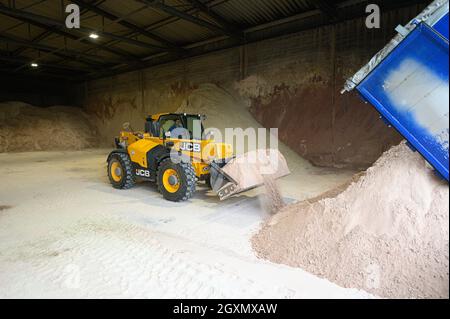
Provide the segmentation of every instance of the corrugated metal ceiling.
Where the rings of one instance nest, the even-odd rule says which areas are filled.
[[[213,38],[226,42],[226,46],[242,44],[243,30],[296,16],[306,12],[317,11],[317,0],[165,0],[159,2],[168,7],[169,11],[156,7],[149,7],[140,0],[73,0],[0,0],[0,55],[3,59],[1,64],[10,59],[13,69],[27,67],[14,62],[16,58],[27,60],[37,59],[43,63],[60,65],[84,66],[103,61],[98,67],[107,68],[113,65],[136,66],[150,57],[167,55],[167,60],[189,55],[190,48],[196,47],[195,43],[205,43]],[[82,10],[81,26],[90,30],[72,30],[62,27],[50,27],[45,23],[21,16],[17,16],[17,12],[27,14],[31,13],[40,17],[52,19],[62,24],[65,18],[64,6],[72,2],[79,3]],[[364,3],[364,0],[340,1],[326,1],[336,7],[344,2]],[[87,38],[92,29],[101,35],[95,40]],[[26,42],[26,46],[15,42],[10,39]],[[323,17],[316,18],[318,22],[323,21]],[[106,12],[106,16],[101,14],[98,10]],[[255,41],[262,38],[254,36]],[[417,3],[421,0],[410,0]],[[43,50],[49,46],[51,50]]]
[[[306,11],[314,9],[308,2],[307,0],[279,0],[275,1],[271,0],[255,0],[251,1],[229,0],[214,8],[217,13],[225,17],[231,22],[244,27],[249,27],[265,23]]]

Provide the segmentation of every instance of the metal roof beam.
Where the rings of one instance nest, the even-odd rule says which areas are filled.
[[[48,28],[43,28],[45,31],[39,35],[32,39],[32,42],[39,42],[45,39],[54,33],[52,31],[47,29]],[[13,52],[17,55],[20,55],[22,52],[26,50],[26,47],[22,47],[18,49]],[[97,5],[105,1],[106,0],[96,0],[91,3]],[[80,13],[81,16],[89,10],[83,9],[82,9]]]
[[[165,13],[185,20],[198,25],[209,29],[218,33],[228,35],[228,36],[242,40],[242,36],[241,35],[217,25],[193,16],[182,11],[176,9],[163,3],[162,1],[158,0],[136,0],[149,6],[155,9],[165,12]]]
[[[330,19],[333,20],[338,18],[337,9],[337,8],[334,4],[329,2],[330,1],[322,0],[312,0],[314,1],[309,0],[309,3],[315,7],[317,9],[318,9]]]
[[[53,26],[49,26],[26,18],[20,17],[14,17],[14,18],[24,22],[26,22],[39,27],[43,29],[67,38],[87,44],[94,47],[94,48],[108,52],[117,56],[125,59],[130,60],[134,59],[135,61],[139,61],[139,58],[127,52],[125,52],[116,48],[112,48],[108,47],[106,43],[104,44],[95,43],[79,37],[68,32],[60,30],[59,28]]]
[[[177,52],[183,52],[182,48],[178,47],[173,43],[165,39],[142,28],[111,13],[93,4],[88,3],[83,0],[72,0],[72,2],[93,12],[99,15],[115,22],[123,26],[140,34],[149,38],[162,44],[169,50]]]
[[[49,52],[56,56],[67,59],[67,58],[76,60],[92,67],[101,68],[104,64],[97,61],[92,60],[88,58],[93,56],[89,54],[85,54],[78,52],[66,49],[62,51],[57,51],[57,48],[52,47],[34,42],[25,40],[10,36],[11,35],[0,34],[0,42],[9,43],[17,45],[23,47],[37,49],[45,52]],[[15,50],[13,53],[14,56],[19,56]],[[98,56],[94,58],[100,59]]]
[[[209,7],[205,4],[198,0],[185,0],[189,3],[195,8],[197,9],[201,12],[205,14],[221,25],[224,28],[237,35],[239,35],[239,37],[243,37],[243,35],[241,31],[227,21],[221,16],[215,12]]]
[[[6,75],[17,76],[18,74],[27,76],[27,78],[43,79],[56,80],[56,79],[64,81],[71,81],[80,82],[86,79],[86,74],[75,74],[66,72],[63,70],[52,70],[48,69],[44,71],[45,70],[40,70],[36,72],[38,70],[30,70],[12,71],[11,69],[3,68],[0,71],[2,75]]]
[[[74,71],[84,73],[93,71],[89,68],[77,67],[74,67],[66,65],[60,65],[48,63],[43,63],[39,62],[39,66],[42,67],[57,69]],[[11,56],[2,52],[0,52],[0,60],[13,63],[24,64],[29,64],[32,59],[28,58],[29,57],[17,56]]]
[[[181,19],[175,16],[170,16],[170,17],[144,27],[145,30],[150,31],[166,25]],[[229,0],[213,0],[208,3],[210,8],[211,7]],[[184,12],[188,14],[193,14],[198,12],[198,9],[195,8],[191,8],[187,10]],[[117,41],[113,40],[105,44],[106,47],[110,47],[110,46],[115,44],[116,42]],[[129,31],[131,32],[124,35],[129,37],[137,35],[137,33],[133,31]],[[93,50],[94,49],[90,48],[85,51],[82,52],[89,52]],[[187,49],[189,48],[184,47],[183,49]]]
[[[57,20],[25,11],[11,8],[0,4],[0,13],[10,16],[15,17],[22,18],[34,21],[43,24],[54,27],[65,28],[64,23]],[[107,32],[95,30],[84,27],[80,27],[75,30],[85,34],[96,33],[102,36],[120,41],[143,48],[152,49],[165,50],[162,47],[129,38],[117,35]]]
[[[26,40],[18,37],[3,33],[0,33],[0,41],[7,43],[12,43],[17,45],[40,50],[45,51],[53,50],[57,50],[57,48],[51,46],[38,43],[31,40]],[[92,62],[96,62],[98,63],[104,60],[103,58],[92,54],[80,52],[68,49],[64,49],[59,52],[75,57],[78,56],[90,59],[92,59]],[[93,61],[97,59],[100,61]]]

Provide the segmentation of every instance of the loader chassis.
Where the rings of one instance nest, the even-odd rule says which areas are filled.
[[[197,120],[201,128],[196,130],[203,133],[203,127],[201,123],[201,116],[197,115],[177,114],[161,114],[147,118],[145,132],[135,132],[131,130],[122,131],[116,141],[116,149],[108,156],[108,175],[113,186],[117,188],[130,188],[137,179],[152,182],[156,182],[160,191],[166,199],[173,201],[187,200],[195,191],[195,181],[204,181],[210,186],[210,161],[205,159],[206,153],[201,151],[207,151],[209,155],[216,153],[217,160],[233,157],[232,147],[222,143],[215,143],[210,140],[186,140],[174,138],[167,136],[168,128],[178,121],[184,125],[179,129],[184,129],[187,135],[194,137],[193,123]],[[128,183],[122,183],[121,178],[131,178],[126,174],[131,174],[132,181]],[[181,157],[176,161],[171,161],[171,153]]]
[[[241,172],[254,172],[244,164],[234,159],[232,146],[224,143],[217,143],[212,139],[203,137],[202,115],[174,114],[169,113],[154,115],[147,118],[144,132],[135,132],[127,125],[115,140],[117,149],[110,153],[107,160],[108,165],[107,170],[109,179],[114,188],[125,189],[133,187],[137,179],[156,183],[160,192],[165,199],[176,202],[188,200],[195,193],[197,181],[204,181],[222,200],[236,194],[258,186],[263,183],[261,175],[246,179],[253,182],[249,183],[242,179]],[[278,152],[278,160],[269,164],[280,163],[273,168],[273,176],[279,178],[290,173],[283,155]],[[260,154],[266,155],[266,150]]]

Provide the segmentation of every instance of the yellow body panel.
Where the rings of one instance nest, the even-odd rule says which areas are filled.
[[[212,140],[204,140],[200,141],[196,140],[184,140],[167,138],[165,142],[174,142],[173,150],[180,151],[184,155],[192,158],[192,164],[196,173],[196,176],[199,177],[210,173],[209,164],[212,160],[229,158],[233,156],[233,150],[231,144],[220,143],[216,143]],[[157,144],[163,145],[163,140],[158,137],[147,137],[145,138]]]
[[[139,133],[135,133],[126,131],[122,131],[121,133],[120,131],[120,141],[124,141],[129,145],[133,144],[134,143],[139,140],[140,140],[140,137],[136,135]]]
[[[214,140],[184,140],[167,138],[163,139],[158,136],[153,136],[147,133],[137,132],[127,132],[125,131],[120,133],[120,141],[125,142],[128,146],[128,152],[132,162],[139,164],[142,168],[148,168],[147,157],[147,153],[157,145],[163,145],[172,142],[174,150],[179,151],[184,155],[190,157],[197,177],[211,173],[209,165],[213,160],[229,158],[233,156],[233,150],[231,144],[219,143],[215,143]],[[153,121],[158,121],[160,117],[172,113],[161,113],[150,116]]]
[[[149,139],[141,139],[133,143],[128,146],[128,152],[132,162],[134,162],[138,164],[142,167],[147,168],[147,152],[148,152],[156,146],[161,144],[156,143],[153,141]]]
[[[211,140],[198,141],[171,139],[165,139],[165,143],[172,142],[174,143],[173,150],[180,151],[184,155],[192,158],[192,164],[198,177],[209,174],[210,173],[209,164],[212,160],[229,158],[233,156],[233,151],[231,145],[223,143],[215,143]],[[142,139],[139,139],[128,145],[128,152],[132,161],[145,168],[148,168],[146,153],[158,145],[163,145],[164,141],[158,137],[152,137],[148,134],[144,134]],[[124,134],[122,135],[128,137],[128,143],[136,137]]]
[[[203,162],[199,162],[201,163],[192,163],[193,166],[197,177],[202,177],[200,176],[204,175],[210,174],[210,169],[209,165]]]
[[[216,159],[228,158],[233,156],[233,150],[231,144],[220,143],[216,143],[212,140],[190,140],[176,139],[166,138],[165,142],[174,142],[174,149],[178,151],[181,150],[183,154],[193,158],[201,161],[205,161],[209,162]],[[163,140],[158,137],[149,137],[145,138],[163,146]]]

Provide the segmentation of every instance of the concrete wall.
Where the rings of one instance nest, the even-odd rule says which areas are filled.
[[[96,116],[104,142],[111,141],[126,120],[135,128],[142,128],[146,114],[177,110],[199,86],[211,83],[233,95],[236,101],[253,114],[260,123],[267,127],[278,127],[281,139],[293,149],[317,165],[365,168],[375,161],[383,151],[400,141],[400,136],[381,122],[377,114],[369,105],[365,105],[355,94],[339,95],[340,91],[346,78],[356,71],[393,36],[396,25],[405,23],[420,11],[419,7],[414,6],[397,11],[383,13],[382,29],[368,30],[361,19],[301,32],[244,46],[134,72],[89,82],[86,87],[86,110]]]

